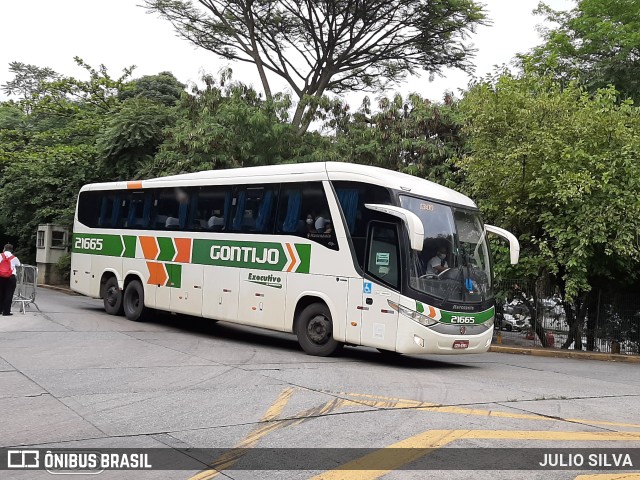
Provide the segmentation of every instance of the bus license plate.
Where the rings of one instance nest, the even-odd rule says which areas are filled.
[[[464,349],[468,348],[469,344],[469,340],[455,340],[453,344],[453,349]]]

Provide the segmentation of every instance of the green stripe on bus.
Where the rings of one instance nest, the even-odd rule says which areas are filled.
[[[264,270],[281,271],[288,270],[299,273],[310,273],[311,244],[293,244],[296,259],[291,257],[294,252],[288,250],[284,244],[273,242],[261,242],[229,241],[193,239],[191,263],[205,265],[226,266],[240,268],[251,268]],[[125,235],[93,234],[73,234],[72,252],[90,254],[131,258],[136,258],[137,237]],[[159,249],[158,257],[154,260],[162,262],[171,262],[175,257],[177,250],[171,237],[156,237]]]
[[[296,250],[301,262],[295,271],[298,273],[309,273],[310,269],[311,244],[294,244]]]
[[[467,323],[472,324],[481,324],[491,319],[494,315],[494,307],[491,308],[482,312],[475,313],[461,312],[455,312],[441,311],[441,317],[440,321],[444,323],[461,324]],[[469,321],[470,318],[474,321]]]
[[[157,240],[159,248],[159,253],[157,257],[157,261],[171,261],[175,257],[176,251],[173,242],[172,238],[162,237],[157,237]]]
[[[182,266],[181,264],[165,264],[166,269],[168,274],[167,286],[175,288],[181,288]]]
[[[123,240],[124,242],[125,248],[123,256],[127,258],[135,258],[136,251],[137,237],[135,236],[123,236]]]
[[[89,254],[120,257],[124,250],[123,242],[120,235],[99,235],[73,234],[72,247],[71,251],[74,253],[84,253]]]
[[[192,256],[192,263],[198,264],[277,271],[282,271],[293,262],[298,263],[298,259],[290,259],[285,251],[284,245],[280,243],[268,242],[224,241],[195,239],[193,243]],[[301,245],[295,244],[294,246],[300,261],[294,271],[308,274],[310,261],[310,245]]]

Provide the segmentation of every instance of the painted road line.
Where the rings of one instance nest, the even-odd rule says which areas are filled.
[[[238,460],[242,455],[240,451],[234,449],[214,460],[211,464],[216,465],[216,469],[212,469],[206,470],[190,478],[190,480],[205,480],[213,478],[219,474],[222,469],[227,468]],[[283,410],[293,395],[294,388],[290,387],[283,390],[261,419],[261,422],[269,422],[276,418]],[[250,432],[235,448],[248,448],[252,446],[262,437],[271,431],[275,424],[267,424],[259,427]]]
[[[625,473],[611,474],[594,474],[580,475],[574,478],[577,480],[640,480],[640,472],[623,472]]]
[[[528,414],[514,413],[485,409],[480,409],[452,406],[446,406],[438,404],[397,398],[354,393],[340,393],[340,395],[359,398],[345,404],[352,407],[364,405],[377,408],[402,409],[411,409],[441,413],[481,416],[512,419],[543,421],[563,421],[590,425],[609,426],[640,429],[640,424],[571,418],[552,417],[535,414]]]
[[[427,431],[396,443],[343,465],[336,469],[315,476],[310,480],[369,480],[378,478],[396,469],[421,458],[436,449],[444,446],[459,438],[466,431],[454,430],[436,430]],[[398,449],[407,448],[406,454]],[[378,468],[384,465],[387,468]]]
[[[189,480],[208,480],[213,478],[220,474],[222,470],[227,469],[238,461],[245,453],[243,449],[251,448],[263,437],[277,430],[290,426],[297,425],[307,420],[330,413],[344,405],[344,399],[333,399],[320,406],[305,410],[287,419],[277,420],[278,415],[279,416],[294,392],[294,388],[286,388],[279,396],[274,403],[263,416],[261,421],[266,423],[253,430],[231,450],[227,453],[217,458],[210,463],[212,469],[206,470],[191,477]]]
[[[428,430],[342,465],[337,469],[321,473],[311,480],[373,480],[431,453],[436,449],[446,445],[456,440],[466,439],[532,440],[561,441],[640,441],[640,432],[574,432],[570,431],[560,432],[555,431],[465,430]],[[404,454],[395,449],[408,448],[420,450],[411,450]],[[353,470],[358,467],[364,470]],[[385,469],[379,469],[382,464]]]

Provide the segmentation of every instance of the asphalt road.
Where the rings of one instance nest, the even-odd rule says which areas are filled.
[[[508,448],[535,448],[557,454],[558,448],[593,449],[601,448],[640,449],[640,365],[634,364],[500,354],[388,358],[370,348],[345,348],[340,357],[320,358],[304,355],[293,336],[190,317],[162,315],[147,323],[136,323],[104,313],[100,301],[40,288],[36,299],[42,313],[33,310],[0,319],[0,446],[25,448],[167,448],[167,459],[183,454],[188,466],[181,470],[105,471],[98,478],[234,478],[412,479],[435,478],[506,478],[609,479],[622,472],[607,467],[597,470],[470,471],[468,466],[487,459],[482,453],[488,447],[500,469],[527,456],[525,450],[513,451]],[[193,448],[219,449],[248,448],[288,448],[286,455],[302,465],[319,467],[297,471],[285,462],[273,464],[269,450],[261,450],[262,460],[244,449],[201,453]],[[0,471],[0,478],[52,478],[46,471]],[[410,470],[414,467],[431,468],[429,462],[451,449],[458,457],[444,457],[449,466],[444,470]],[[257,470],[269,465],[283,470]],[[219,470],[206,467],[217,461]],[[639,463],[630,472],[640,472]]]

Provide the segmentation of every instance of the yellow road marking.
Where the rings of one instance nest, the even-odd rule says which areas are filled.
[[[611,426],[640,429],[640,424],[622,423],[618,422],[602,421],[573,418],[553,418],[532,414],[511,413],[507,412],[484,409],[479,409],[451,406],[444,406],[439,404],[396,398],[353,393],[343,393],[343,395],[358,398],[365,398],[355,401],[347,402],[346,405],[351,406],[365,405],[380,408],[412,408],[417,410],[464,415],[485,416],[489,417],[544,421],[564,421],[594,425]]]
[[[252,447],[262,438],[270,433],[285,427],[299,424],[311,418],[329,413],[339,408],[344,404],[344,400],[340,399],[334,399],[325,403],[319,407],[310,408],[297,414],[291,418],[280,420],[276,420],[289,400],[295,389],[289,388],[283,391],[275,402],[262,417],[261,421],[268,421],[269,423],[260,426],[253,430],[242,440],[237,444],[235,448],[215,459],[210,464],[212,468],[199,473],[189,478],[189,480],[209,480],[219,475],[221,471],[227,469],[238,461],[245,453],[243,450]]]
[[[561,432],[539,431],[457,430],[435,430],[427,431],[396,443],[348,463],[335,470],[318,475],[314,479],[344,479],[348,480],[363,479],[376,479],[392,470],[386,469],[376,469],[376,465],[397,468],[416,460],[432,451],[458,439],[486,439],[603,441],[640,440],[640,432]],[[263,415],[261,421],[267,423],[254,429],[230,451],[216,459],[210,464],[214,468],[200,472],[189,480],[210,480],[238,461],[244,454],[243,449],[251,448],[263,437],[279,429],[299,424],[310,418],[326,414],[344,406],[354,407],[363,405],[380,408],[406,408],[443,413],[544,421],[557,421],[561,420],[598,425],[621,426],[640,429],[640,424],[634,424],[576,419],[551,418],[533,414],[524,414],[450,406],[443,406],[438,404],[397,398],[355,393],[342,393],[355,399],[334,399],[320,406],[306,410],[292,417],[282,420],[277,420],[295,390],[287,387]],[[413,449],[404,454],[395,451],[387,451],[387,449]],[[366,464],[369,470],[356,470]],[[612,477],[624,479],[628,477]]]
[[[290,387],[283,390],[274,403],[265,413],[262,418],[262,421],[267,421],[275,419],[281,413],[293,394],[294,388]]]
[[[426,455],[435,448],[439,448],[459,438],[462,431],[450,430],[436,430],[425,432],[401,441],[382,449],[340,466],[339,469],[328,471],[313,477],[311,480],[372,480],[384,475],[390,471],[398,468],[405,464],[412,462]],[[398,449],[402,448],[411,449],[404,453],[398,450],[386,450],[386,448]],[[365,467],[367,470],[358,470]]]
[[[216,464],[217,469],[209,469],[192,476],[189,480],[207,480],[213,478],[219,474],[221,469],[227,468],[238,460],[242,456],[241,452],[234,449],[216,459],[212,463]],[[261,419],[262,422],[269,422],[276,418],[283,410],[286,405],[289,401],[295,389],[290,387],[283,390]],[[258,440],[270,432],[275,429],[276,424],[272,423],[268,423],[257,428],[252,431],[238,444],[236,448],[248,448],[255,444]]]
[[[372,480],[384,475],[408,463],[416,460],[432,452],[434,448],[439,448],[458,439],[499,439],[522,440],[609,441],[640,441],[640,432],[592,432],[522,431],[470,430],[431,430],[413,436],[355,460],[342,465],[337,469],[325,472],[312,478],[312,480]],[[411,448],[420,450],[412,450],[404,454],[396,450],[388,449]],[[368,470],[354,470],[365,466]]]
[[[596,474],[580,475],[574,478],[577,480],[640,480],[640,472],[627,472],[629,473],[607,474]]]

